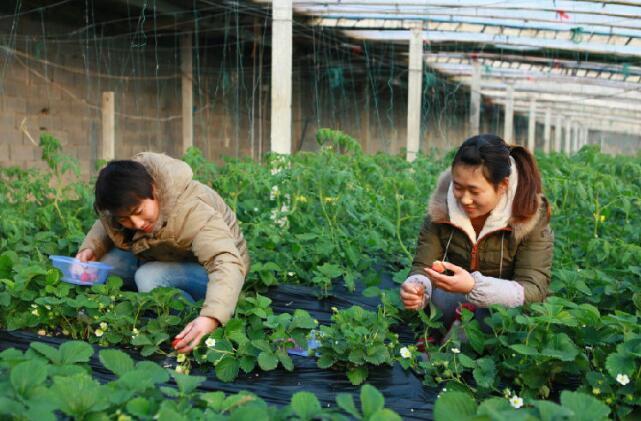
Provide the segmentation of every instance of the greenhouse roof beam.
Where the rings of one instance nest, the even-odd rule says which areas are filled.
[[[638,57],[640,49],[638,45],[613,45],[602,43],[582,43],[578,44],[568,40],[532,38],[528,37],[513,37],[504,35],[469,32],[424,31],[423,37],[432,44],[456,42],[462,44],[490,45],[513,48],[521,48],[526,51],[537,50],[561,50],[576,53],[576,52],[598,54]],[[344,30],[346,35],[355,39],[390,42],[407,43],[409,39],[409,31],[403,30],[376,31],[372,30]]]
[[[548,38],[554,38],[560,35],[581,39],[595,37],[630,37],[639,38],[641,31],[641,22],[637,19],[625,19],[615,25],[609,24],[595,24],[580,22],[574,22],[570,24],[560,24],[556,21],[537,21],[497,17],[491,16],[483,18],[476,15],[431,14],[427,15],[406,13],[389,15],[380,13],[361,16],[357,10],[350,13],[337,14],[311,10],[296,10],[308,15],[316,15],[309,23],[315,26],[324,26],[345,29],[407,29],[411,22],[422,21],[425,30],[476,30],[480,32],[503,33],[507,35],[517,35],[521,32],[529,32],[533,35]]]

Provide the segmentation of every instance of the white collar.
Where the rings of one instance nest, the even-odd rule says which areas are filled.
[[[515,160],[510,156],[511,171],[508,180],[508,188],[505,194],[502,195],[496,207],[490,212],[478,237],[472,225],[471,221],[454,196],[453,187],[453,182],[450,183],[447,194],[447,203],[448,211],[451,223],[461,228],[468,236],[474,245],[477,240],[489,232],[505,228],[507,227],[512,215],[512,207],[518,183],[518,173]]]

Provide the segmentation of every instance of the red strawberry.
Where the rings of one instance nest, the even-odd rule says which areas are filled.
[[[172,341],[172,347],[175,349],[177,349],[177,345],[179,341],[180,343],[180,339],[176,338]]]
[[[432,263],[431,269],[439,273],[441,273],[445,272],[446,269],[443,263],[443,262],[437,260]]]
[[[81,282],[89,282],[91,281],[90,276],[88,273],[82,273],[82,275],[80,277]]]

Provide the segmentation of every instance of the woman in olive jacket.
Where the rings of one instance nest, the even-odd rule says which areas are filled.
[[[549,223],[551,211],[547,200],[543,197],[540,173],[532,154],[524,147],[508,145],[496,135],[477,135],[465,141],[455,155],[451,168],[443,173],[430,199],[427,216],[419,236],[417,250],[408,279],[402,284],[400,294],[405,308],[418,310],[423,308],[430,302],[442,311],[444,324],[449,328],[455,317],[456,309],[463,303],[470,303],[482,309],[494,304],[515,307],[528,303],[541,301],[547,296],[553,255],[553,235]],[[450,274],[436,272],[430,268],[435,260],[441,260]]]

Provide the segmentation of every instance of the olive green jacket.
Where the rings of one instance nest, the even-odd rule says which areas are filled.
[[[246,243],[234,213],[224,202],[220,195],[208,186],[192,179],[193,173],[188,164],[163,154],[145,152],[137,155],[132,159],[143,164],[153,179],[156,197],[160,207],[160,215],[151,233],[124,229],[109,213],[102,213],[87,235],[79,250],[91,248],[98,260],[113,247],[132,252],[138,257],[145,261],[199,262],[208,272],[209,279],[206,296],[200,314],[215,318],[224,324],[232,317],[250,264]]]
[[[516,223],[511,217],[511,202],[504,219],[508,223],[493,227],[486,234],[482,231],[479,239],[472,239],[477,233],[470,233],[471,225],[467,228],[452,222],[448,208],[448,192],[451,182],[451,171],[447,170],[442,175],[430,200],[426,217],[419,236],[416,253],[410,273],[410,278],[423,283],[429,282],[425,268],[430,266],[434,260],[444,260],[462,267],[471,273],[476,282],[474,289],[467,296],[468,301],[483,307],[493,304],[502,304],[512,307],[528,303],[543,301],[547,295],[550,280],[553,254],[553,234],[550,227],[547,211],[547,202],[543,195],[539,197],[540,211],[528,220]],[[429,295],[431,292],[431,285],[426,285]]]

